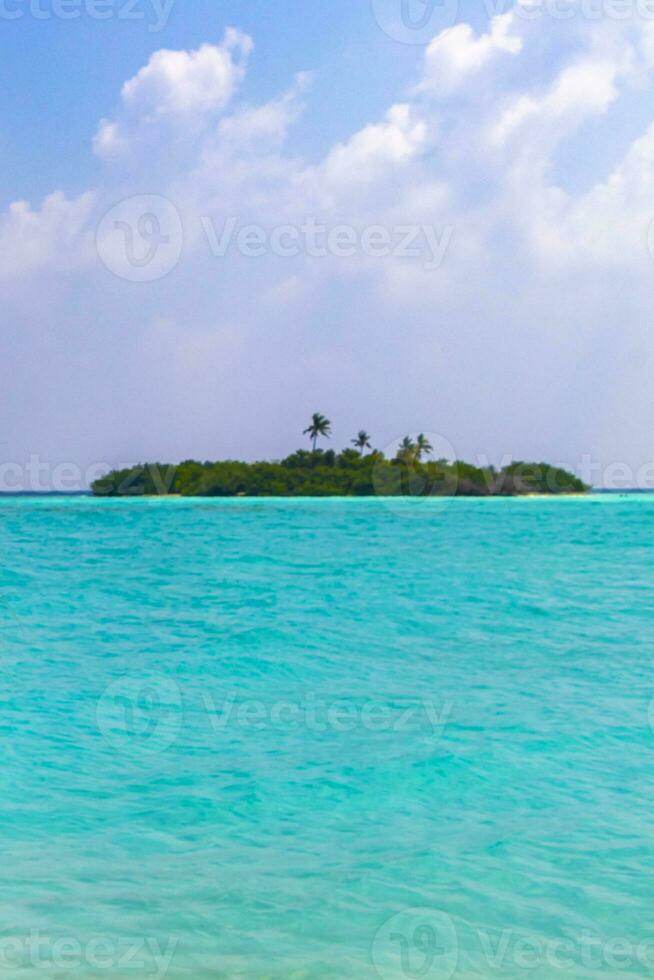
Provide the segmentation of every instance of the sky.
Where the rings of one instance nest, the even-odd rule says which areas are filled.
[[[570,467],[598,486],[654,485],[653,312],[654,288],[654,4],[647,0],[526,0],[515,6],[501,0],[330,0],[330,4],[274,0],[0,0],[0,161],[3,177],[0,194],[0,489],[59,489],[64,469],[85,485],[98,468],[149,460],[281,458],[301,444],[310,415],[318,410],[333,420],[333,447],[345,446],[362,426],[382,450],[408,433],[428,432],[445,455],[481,463],[544,459]]]

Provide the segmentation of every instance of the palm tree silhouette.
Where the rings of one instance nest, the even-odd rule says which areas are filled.
[[[331,422],[320,413],[314,413],[310,426],[305,430],[303,434],[308,435],[312,441],[313,452],[316,452],[317,439],[321,436],[327,438],[331,438]]]
[[[370,441],[371,437],[365,430],[360,430],[356,438],[352,440],[352,444],[360,451],[360,455],[363,456],[364,450],[366,449],[373,449]]]
[[[397,452],[396,459],[398,462],[407,463],[411,463],[416,459],[417,447],[410,436],[406,436],[400,444]]]
[[[416,457],[419,462],[422,459],[423,455],[429,455],[433,454],[433,448],[427,436],[421,434],[417,437],[416,448]]]

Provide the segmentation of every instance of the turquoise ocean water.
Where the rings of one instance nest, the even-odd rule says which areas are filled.
[[[645,977],[654,975],[654,674],[654,496],[556,500],[97,501],[89,498],[0,500],[0,749],[0,977],[310,978]]]

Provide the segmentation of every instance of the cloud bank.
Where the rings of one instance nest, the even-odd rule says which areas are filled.
[[[5,396],[17,420],[2,453],[17,460],[34,451],[56,460],[127,462],[145,457],[278,456],[297,445],[305,414],[319,409],[334,419],[337,442],[365,425],[382,447],[409,431],[441,432],[463,457],[539,457],[577,467],[584,456],[639,465],[653,457],[650,376],[654,342],[649,324],[654,266],[647,243],[654,212],[654,122],[620,147],[611,136],[649,93],[654,59],[653,26],[645,21],[528,21],[512,12],[493,17],[483,32],[459,23],[426,46],[418,76],[384,113],[313,160],[290,151],[294,127],[311,109],[311,75],[289,78],[288,89],[255,106],[238,100],[241,83],[256,60],[253,40],[236,28],[192,51],[159,50],[122,88],[112,118],[101,120],[92,146],[101,167],[96,185],[72,200],[56,189],[39,207],[16,201],[0,219],[0,293],[9,316],[14,368],[2,367]],[[107,268],[95,247],[97,227],[121,200],[161,196],[173,205],[183,229],[183,246],[173,268],[156,281],[127,281]],[[167,230],[151,213],[133,216],[133,248],[160,247]],[[426,262],[426,227],[446,246],[437,264]]]

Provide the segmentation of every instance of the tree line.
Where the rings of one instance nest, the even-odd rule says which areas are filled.
[[[426,435],[404,437],[393,459],[372,448],[371,436],[363,428],[351,441],[352,447],[339,452],[318,449],[318,440],[331,438],[331,421],[317,412],[303,434],[309,437],[312,451],[298,450],[282,461],[248,463],[232,460],[217,462],[188,460],[178,465],[151,463],[113,471],[93,484],[92,491],[98,496],[180,495],[190,497],[214,497],[431,496],[514,496],[530,494],[559,494],[586,493],[589,488],[572,473],[546,463],[515,462],[498,470],[491,466],[481,468],[462,461],[433,460],[434,451]]]

